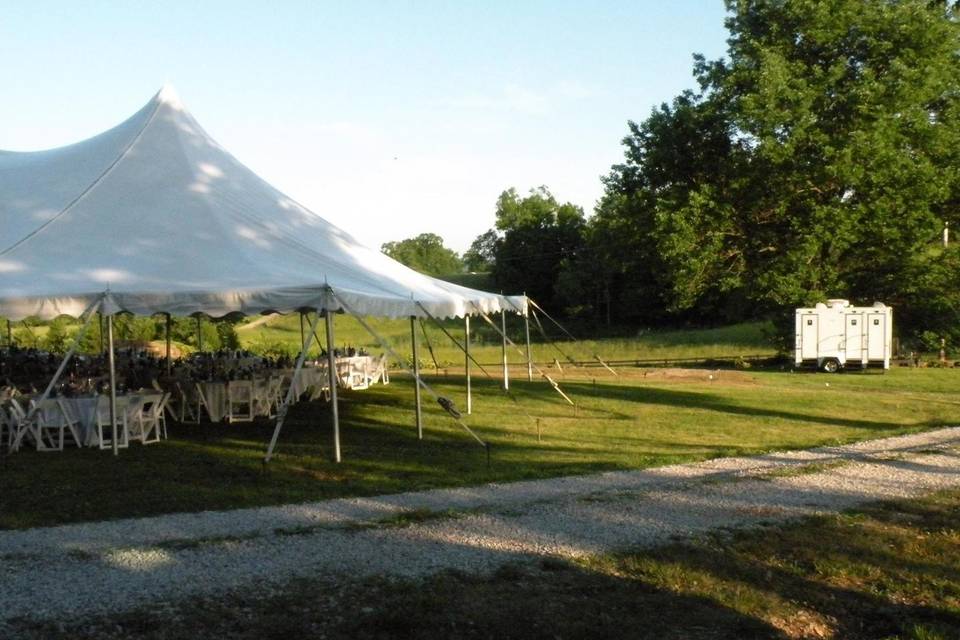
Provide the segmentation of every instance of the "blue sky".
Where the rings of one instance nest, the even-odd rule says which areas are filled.
[[[723,1],[543,2],[53,2],[4,0],[0,6],[0,149],[46,149],[85,139],[120,122],[148,101],[164,82],[172,83],[191,112],[217,141],[278,188],[371,246],[433,231],[459,252],[494,223],[494,200],[508,186],[523,191],[541,185],[590,212],[603,191],[599,178],[621,159],[627,120],[643,120],[654,106],[695,85],[691,73],[694,51],[715,59],[726,51]]]

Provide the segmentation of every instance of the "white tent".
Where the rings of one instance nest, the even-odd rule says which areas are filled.
[[[269,185],[212,140],[182,105],[171,88],[165,87],[141,110],[113,129],[75,145],[39,152],[0,152],[0,316],[15,319],[81,314],[95,300],[103,298],[105,313],[125,310],[142,316],[162,312],[172,315],[283,312],[304,308],[340,310],[329,291],[359,314],[392,317],[423,315],[417,302],[437,318],[521,308],[525,301],[470,289],[419,274],[353,238]]]
[[[111,380],[111,416],[116,416],[111,317],[116,313],[222,316],[232,312],[247,314],[323,310],[326,320],[336,457],[340,458],[331,312],[390,317],[448,317],[509,311],[527,314],[526,297],[506,297],[463,287],[420,274],[368,247],[270,186],[209,137],[184,107],[173,90],[166,86],[142,110],[112,129],[78,144],[40,152],[0,152],[0,316],[16,320],[31,316],[49,319],[62,314],[78,316],[93,308],[107,315]],[[415,363],[418,431],[420,427],[420,387],[425,386]],[[69,352],[42,397],[46,398],[73,352]],[[269,459],[284,419],[282,411],[267,455]],[[304,362],[305,347],[296,365],[297,373]],[[312,336],[320,317],[318,313],[309,332]]]

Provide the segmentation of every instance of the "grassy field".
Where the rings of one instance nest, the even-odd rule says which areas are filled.
[[[712,329],[661,331],[645,331],[634,337],[576,341],[563,340],[558,329],[544,325],[546,332],[563,353],[542,339],[535,324],[530,327],[534,361],[551,362],[556,358],[565,363],[564,352],[577,360],[592,360],[595,353],[610,360],[708,358],[747,355],[775,355],[775,350],[769,337],[773,329],[769,323],[757,322]],[[279,344],[292,353],[300,350],[300,324],[298,316],[288,315],[257,319],[239,327],[237,332],[243,345],[256,351]],[[499,362],[501,357],[501,337],[481,318],[474,318],[471,323],[472,354],[482,364]],[[384,351],[354,317],[340,315],[335,318],[335,339],[338,346],[362,346],[375,353]],[[407,319],[394,320],[375,318],[364,318],[404,358],[411,353],[410,323]],[[427,321],[426,331],[440,366],[462,366],[464,355],[436,325]],[[524,328],[522,318],[508,314],[507,335],[518,345],[524,345]],[[462,343],[464,333],[463,320],[451,320],[442,322],[447,331]],[[433,366],[423,333],[418,327],[422,364]],[[513,362],[523,362],[524,356],[511,348],[507,357]],[[325,341],[322,323],[318,329],[318,336]]]
[[[323,637],[332,639],[417,638],[632,638],[709,640],[751,638],[811,638],[945,640],[960,637],[960,494],[954,491],[925,499],[878,504],[853,512],[749,531],[720,534],[641,551],[586,559],[576,563],[545,559],[538,565],[510,565],[487,577],[448,572],[420,582],[380,579],[331,584],[320,579],[295,581],[267,595],[249,592],[206,598],[192,598],[190,602],[58,625],[21,622],[14,631],[26,638],[143,638],[151,640],[206,637],[259,638]]]
[[[343,464],[331,463],[331,424],[326,403],[302,403],[293,407],[280,441],[279,456],[265,468],[261,461],[273,424],[265,421],[244,425],[171,425],[171,439],[146,447],[135,444],[115,458],[107,452],[87,449],[52,453],[23,452],[0,458],[0,528],[14,528],[154,514],[263,505],[625,469],[854,441],[956,424],[960,408],[956,394],[960,371],[952,369],[894,369],[884,376],[878,373],[806,374],[772,371],[623,369],[620,381],[599,370],[568,372],[560,384],[578,405],[569,407],[546,383],[513,382],[514,401],[501,394],[495,381],[476,380],[474,414],[465,420],[490,446],[489,467],[486,452],[425,395],[425,439],[416,440],[411,379],[396,375],[390,385],[341,394]],[[463,407],[462,377],[430,377],[429,383]]]

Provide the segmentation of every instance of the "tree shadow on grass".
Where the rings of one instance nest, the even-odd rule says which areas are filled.
[[[263,598],[245,591],[224,596],[193,598],[188,606],[180,604],[157,611],[155,607],[116,615],[88,618],[67,625],[19,620],[15,629],[24,640],[69,638],[134,637],[149,640],[207,637],[228,637],[242,640],[317,637],[366,640],[406,639],[441,640],[461,638],[548,639],[729,639],[782,637],[773,626],[703,597],[679,595],[638,582],[593,572],[562,561],[545,561],[537,565],[507,565],[487,577],[453,571],[443,572],[423,581],[377,578],[336,583],[299,578]]]
[[[728,398],[712,393],[702,393],[650,387],[639,387],[576,385],[569,385],[572,393],[578,396],[594,399],[613,399],[641,404],[654,404],[687,409],[699,409],[748,417],[774,418],[792,421],[869,430],[890,430],[901,429],[908,426],[900,423],[817,415],[763,407],[744,406],[730,402]],[[937,421],[923,425],[933,427],[946,425],[948,421]]]
[[[725,602],[731,593],[746,586],[766,602],[757,608],[774,607],[784,602],[808,611],[832,628],[832,637],[853,638],[877,638],[910,633],[918,626],[936,630],[939,634],[922,637],[960,637],[960,614],[954,604],[960,596],[959,571],[960,553],[946,534],[960,524],[957,498],[947,511],[904,502],[869,507],[856,516],[820,517],[762,532],[748,531],[735,534],[732,539],[701,543],[682,543],[619,557],[615,567],[643,578],[651,567],[670,566],[673,574],[687,577],[679,581],[680,592],[698,593],[698,580],[714,591],[719,602]],[[915,515],[905,523],[903,514]]]

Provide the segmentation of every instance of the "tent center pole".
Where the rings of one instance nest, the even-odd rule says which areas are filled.
[[[501,309],[502,357],[503,381],[503,390],[509,390],[509,382],[508,361],[507,350],[506,327],[506,311]]]
[[[414,374],[415,390],[416,418],[416,422],[418,437],[421,441],[423,437],[420,380],[420,375],[418,351],[418,342],[416,328],[416,317],[411,314],[410,320],[412,347],[413,370]]]
[[[171,375],[171,324],[172,322],[170,313],[166,313],[166,320],[165,334],[166,344],[166,373],[168,377]]]
[[[466,395],[466,414],[469,415],[472,413],[472,391],[471,386],[470,355],[469,351],[470,345],[470,316],[465,314],[465,342],[464,346],[465,358]]]
[[[339,425],[337,390],[337,378],[336,359],[334,351],[335,338],[334,334],[333,317],[330,309],[324,309],[327,344],[328,372],[328,376],[330,391],[330,396],[331,414],[333,426],[334,448],[334,458],[337,463],[341,462],[340,434]]]
[[[533,381],[532,353],[531,346],[529,316],[529,304],[527,304],[524,313],[525,334],[526,344],[526,357],[527,363],[528,383]]]
[[[117,409],[116,388],[116,376],[114,346],[113,331],[113,314],[108,314],[107,319],[108,358],[109,368],[110,398],[110,417],[112,428],[112,449],[114,457],[118,455]]]

